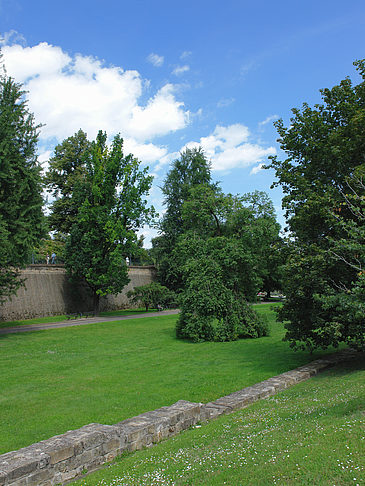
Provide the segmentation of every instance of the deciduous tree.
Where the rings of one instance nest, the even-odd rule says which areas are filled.
[[[363,171],[365,160],[365,60],[354,62],[363,81],[355,86],[348,77],[331,89],[321,90],[323,103],[311,108],[305,103],[301,109],[294,109],[289,128],[285,128],[282,119],[275,123],[280,136],[279,143],[288,156],[284,161],[272,156],[270,167],[275,169],[278,180],[275,185],[280,184],[285,194],[283,202],[291,235],[290,247],[291,251],[286,267],[286,284],[284,289],[287,299],[280,316],[282,320],[288,321],[286,338],[293,346],[313,348],[334,345],[344,342],[361,348],[365,343],[364,328],[365,301],[363,271],[365,265],[363,203],[365,192],[359,176]]]
[[[68,273],[74,278],[83,280],[92,290],[94,297],[94,311],[98,313],[100,297],[109,294],[118,294],[129,281],[125,258],[136,252],[138,248],[137,232],[154,214],[153,208],[148,208],[146,198],[152,183],[152,177],[147,174],[148,169],[140,169],[140,162],[130,154],[125,156],[123,152],[123,139],[118,135],[114,138],[111,148],[106,145],[107,135],[100,131],[95,142],[91,144],[90,154],[86,161],[85,177],[77,179],[72,198],[78,210],[67,241],[65,256]]]
[[[181,270],[174,258],[173,252],[178,238],[183,232],[182,208],[184,203],[189,197],[190,190],[194,187],[201,184],[212,185],[210,165],[201,147],[197,149],[187,149],[181,153],[179,158],[174,161],[171,168],[166,177],[162,189],[166,211],[158,225],[161,234],[152,241],[153,248],[151,253],[156,263],[158,271],[158,276],[161,283],[174,291],[179,291],[182,287],[182,277]]]
[[[72,225],[75,220],[78,210],[73,194],[75,186],[79,180],[85,178],[86,174],[86,162],[91,146],[86,134],[80,129],[77,133],[66,139],[55,147],[53,156],[49,161],[49,169],[46,174],[44,179],[52,196],[55,198],[50,207],[50,214],[48,218],[50,229],[60,233],[69,234]]]
[[[174,253],[175,258],[179,263],[183,273],[183,290],[181,296],[181,312],[176,329],[178,337],[187,338],[197,341],[202,340],[212,340],[227,341],[245,337],[258,337],[267,334],[268,329],[247,302],[254,300],[257,292],[262,284],[260,273],[261,263],[257,249],[262,244],[262,222],[252,209],[244,206],[244,198],[238,196],[226,195],[217,187],[202,185],[194,187],[190,192],[190,199],[184,203],[182,213],[185,233],[179,237]]]

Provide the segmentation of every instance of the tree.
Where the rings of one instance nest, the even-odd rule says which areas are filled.
[[[278,180],[274,185],[281,185],[285,194],[283,202],[291,235],[289,244],[290,252],[286,267],[286,283],[284,289],[287,299],[280,314],[282,320],[288,321],[286,339],[290,341],[292,346],[313,348],[318,347],[337,346],[342,342],[359,347],[364,346],[364,294],[363,269],[365,265],[363,203],[365,194],[360,175],[364,169],[365,139],[365,60],[354,62],[362,79],[361,83],[354,86],[348,77],[332,89],[321,90],[323,103],[311,108],[305,103],[301,110],[294,109],[289,128],[285,128],[282,119],[276,122],[281,148],[288,154],[284,161],[272,156],[270,167],[275,169]]]
[[[159,309],[167,306],[174,301],[175,296],[173,292],[168,289],[167,287],[163,286],[156,282],[151,283],[146,285],[136,287],[132,290],[127,292],[127,296],[133,303],[137,304],[141,304],[145,306],[146,312],[151,308]]]
[[[92,142],[89,156],[86,160],[85,177],[77,179],[72,196],[72,204],[79,208],[66,243],[65,255],[67,272],[74,278],[83,280],[93,292],[95,313],[99,311],[100,296],[119,293],[129,280],[126,262],[126,257],[138,250],[137,230],[150,220],[154,213],[153,208],[148,208],[146,198],[152,183],[152,177],[147,174],[148,169],[140,169],[138,160],[131,155],[123,156],[123,140],[118,134],[114,139],[110,149],[106,143],[107,135],[100,131],[95,142]]]
[[[152,251],[152,255],[156,263],[158,271],[158,277],[162,284],[175,291],[181,290],[182,284],[182,278],[180,269],[174,260],[173,255],[173,250],[178,237],[183,233],[183,228],[182,209],[184,202],[188,199],[191,188],[201,184],[212,184],[210,164],[201,148],[187,149],[181,153],[179,158],[174,161],[171,168],[166,177],[162,189],[166,211],[163,217],[159,223],[159,228],[161,235],[153,239],[152,243],[153,247]]]
[[[19,84],[4,73],[0,75],[0,242],[0,301],[14,294],[22,283],[19,277],[19,269],[27,263],[31,251],[40,237],[44,234],[44,217],[42,211],[43,201],[42,197],[41,168],[37,161],[36,150],[39,126],[35,126],[34,117],[28,110],[24,92]]]
[[[174,254],[182,270],[184,286],[181,296],[181,311],[176,330],[178,337],[191,339],[195,341],[206,340],[228,341],[244,337],[258,337],[267,334],[268,329],[247,302],[254,299],[262,282],[259,271],[260,263],[257,252],[261,235],[261,222],[252,209],[245,207],[242,197],[223,194],[219,188],[205,185],[199,185],[190,190],[190,199],[184,203],[182,211],[184,233],[178,239]]]
[[[45,176],[45,181],[52,196],[56,198],[53,202],[50,207],[51,212],[48,221],[50,228],[60,233],[69,234],[72,225],[77,215],[78,208],[73,197],[73,193],[75,186],[79,180],[85,178],[86,174],[86,162],[91,146],[86,134],[80,129],[77,133],[66,139],[60,144],[55,147],[53,156],[49,161],[49,169]]]

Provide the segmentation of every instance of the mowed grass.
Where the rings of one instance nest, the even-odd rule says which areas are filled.
[[[59,315],[55,316],[50,316],[28,319],[8,321],[0,321],[0,329],[11,327],[25,326],[28,325],[48,323],[54,323],[62,321],[67,320],[67,315]],[[121,316],[137,314],[146,313],[145,309],[139,308],[141,309],[128,309],[113,311],[109,311],[102,312],[98,315],[102,317],[109,316]],[[149,313],[157,310],[153,309],[148,311]]]
[[[112,424],[140,413],[171,404],[181,399],[197,402],[207,402],[315,359],[320,353],[312,355],[306,352],[295,353],[282,339],[284,333],[283,326],[275,321],[275,314],[270,304],[257,306],[258,311],[268,316],[272,335],[254,340],[243,340],[226,343],[193,343],[177,340],[175,336],[175,323],[178,316],[160,316],[25,333],[0,335],[0,453],[10,451],[93,422]]]
[[[272,397],[255,403],[248,408],[187,431],[154,447],[119,458],[116,463],[78,481],[75,485],[90,486],[197,485],[216,485],[247,486],[287,485],[330,486],[361,485],[365,483],[365,360],[363,355],[358,359],[325,372]]]

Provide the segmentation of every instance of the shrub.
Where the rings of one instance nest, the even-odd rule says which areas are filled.
[[[136,304],[140,304],[144,305],[147,312],[151,308],[157,308],[155,309],[163,308],[169,306],[174,302],[175,298],[175,294],[166,287],[161,285],[156,282],[152,282],[152,283],[142,286],[135,287],[134,290],[127,291],[127,296],[132,302]]]

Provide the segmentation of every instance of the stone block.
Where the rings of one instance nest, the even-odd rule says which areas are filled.
[[[54,450],[49,450],[48,453],[50,457],[50,464],[53,465],[63,461],[74,456],[74,448],[71,446],[67,446],[67,445]]]
[[[226,414],[232,411],[232,409],[222,404],[222,405],[218,404],[215,402],[210,402],[201,408],[201,421],[206,421],[214,419],[224,414]]]
[[[25,477],[23,477],[7,483],[7,486],[27,486],[27,478]]]
[[[114,451],[120,450],[122,443],[120,438],[112,438],[114,439],[110,439],[103,443],[102,447],[104,452],[107,453]]]
[[[49,469],[44,469],[42,470],[37,472],[27,477],[27,481],[26,484],[30,486],[37,486],[41,484],[43,485],[48,483],[51,484],[51,479],[53,476],[53,472]]]
[[[25,455],[23,458],[20,453],[17,458],[10,462],[7,467],[2,466],[6,475],[8,483],[9,482],[16,480],[32,473],[37,470],[38,463],[37,459],[32,458]]]

